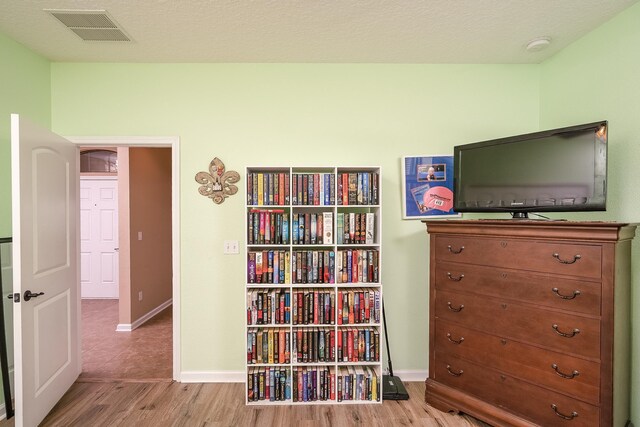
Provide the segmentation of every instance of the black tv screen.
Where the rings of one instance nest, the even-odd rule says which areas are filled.
[[[606,209],[607,155],[607,121],[592,123],[480,142],[454,147],[454,210],[458,212],[510,212],[516,217],[526,217],[527,212],[597,211]]]

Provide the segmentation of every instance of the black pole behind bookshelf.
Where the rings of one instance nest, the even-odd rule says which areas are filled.
[[[8,352],[6,336],[6,330],[4,310],[2,301],[0,304],[0,324],[1,328],[0,333],[0,366],[4,396],[6,419],[11,419],[14,415],[14,410],[11,392],[10,382],[11,382],[8,365]],[[13,238],[9,237],[7,238],[0,238],[0,244],[11,243]],[[0,290],[2,290],[2,276],[0,273]],[[0,292],[0,297],[3,298],[4,294]],[[13,341],[10,346],[13,348]]]
[[[385,342],[387,350],[389,373],[389,375],[383,375],[383,399],[388,400],[405,400],[409,399],[409,395],[400,378],[393,375],[393,370],[389,342],[389,337],[387,331],[387,324],[384,303],[384,298],[382,301],[383,326],[384,328]]]

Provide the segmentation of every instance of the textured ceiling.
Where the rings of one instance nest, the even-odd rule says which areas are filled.
[[[136,62],[365,63],[539,63],[639,0],[286,0],[0,0],[0,32],[54,61],[107,62]],[[106,10],[131,38],[133,42],[88,42],[82,40],[43,9]],[[525,51],[526,42],[540,36],[550,37],[553,41],[547,49],[533,53]]]

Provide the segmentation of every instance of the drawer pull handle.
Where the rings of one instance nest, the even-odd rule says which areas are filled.
[[[570,333],[566,333],[559,330],[559,328],[557,324],[553,324],[552,327],[556,333],[560,335],[561,336],[568,338],[571,338],[580,333],[580,330],[576,328]]]
[[[563,378],[568,379],[572,379],[579,375],[579,371],[575,370],[570,374],[566,374],[558,370],[558,365],[554,363],[554,364],[551,365],[554,370],[556,374]]]
[[[465,247],[463,246],[462,246],[457,250],[453,249],[451,245],[448,245],[448,249],[451,253],[455,254],[459,254],[463,251]]]
[[[574,411],[568,416],[561,413],[557,411],[557,405],[553,404],[552,403],[551,407],[556,415],[561,418],[567,420],[572,420],[578,416],[578,413]]]
[[[460,312],[464,307],[464,305],[462,304],[457,308],[453,307],[451,302],[447,302],[447,307],[448,305],[449,310],[456,312]]]
[[[447,365],[446,368],[449,374],[453,376],[457,377],[461,376],[464,372],[465,371],[461,370],[458,372],[453,372],[450,365]]]
[[[573,291],[573,295],[564,295],[560,293],[558,288],[557,287],[553,287],[555,288],[552,288],[552,291],[559,297],[566,300],[571,300],[575,298],[582,293],[578,290]]]
[[[555,258],[562,264],[574,264],[577,260],[581,259],[581,255],[577,254],[578,255],[574,255],[572,260],[567,260],[561,259],[559,253],[554,253],[553,256]]]
[[[455,344],[460,344],[464,341],[464,337],[460,337],[460,339],[458,340],[451,338],[451,334],[449,333],[447,333],[447,337],[449,341]]]
[[[465,276],[463,275],[465,274],[460,274],[460,275],[456,277],[451,275],[451,273],[449,272],[447,272],[447,277],[451,280],[457,282],[461,281]]]

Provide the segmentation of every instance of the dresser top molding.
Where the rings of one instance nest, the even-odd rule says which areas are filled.
[[[599,221],[529,220],[516,220],[512,219],[498,220],[494,219],[464,220],[423,220],[427,228],[427,233],[442,233],[475,236],[490,235],[494,237],[502,235],[506,238],[547,239],[564,239],[599,242],[611,242],[634,239],[636,224]]]

